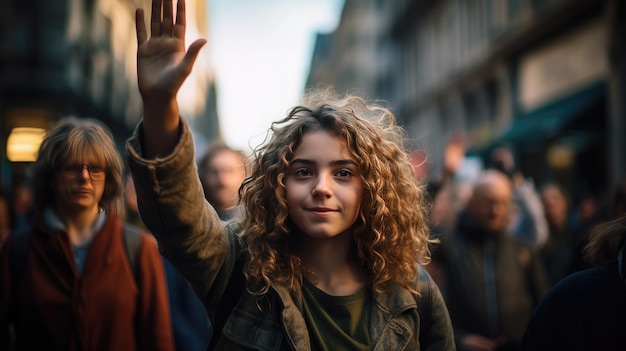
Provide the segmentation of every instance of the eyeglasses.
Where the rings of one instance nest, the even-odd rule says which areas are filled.
[[[89,178],[94,181],[103,181],[105,178],[105,169],[99,166],[78,164],[71,164],[63,166],[60,170],[60,175],[66,179],[71,180],[76,179],[78,174],[82,173],[83,169],[87,169],[89,174]]]

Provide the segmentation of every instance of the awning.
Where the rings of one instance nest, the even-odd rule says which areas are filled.
[[[532,145],[536,143],[551,139],[557,136],[571,123],[580,117],[588,113],[591,108],[605,96],[605,84],[598,84],[584,89],[577,92],[541,108],[531,111],[516,118],[512,124],[502,135],[498,140],[498,144],[508,143],[509,144],[515,144]]]
[[[581,90],[564,98],[558,100],[546,106],[531,111],[516,118],[510,127],[497,140],[497,144],[519,144],[527,146],[531,146],[556,137],[570,124],[590,111],[596,103],[600,102],[605,95],[605,84],[597,84]]]

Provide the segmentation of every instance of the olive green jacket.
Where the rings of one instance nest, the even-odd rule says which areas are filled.
[[[224,225],[213,208],[205,201],[194,158],[194,144],[190,130],[183,120],[179,144],[170,156],[149,160],[142,158],[142,125],[138,126],[132,138],[127,141],[126,153],[139,198],[139,208],[143,221],[158,240],[160,251],[185,277],[205,305],[214,327],[214,335],[211,348],[218,350],[311,350],[309,335],[302,312],[302,292],[289,290],[281,286],[273,285],[268,294],[261,299],[251,295],[245,290],[242,268],[245,259],[238,233],[241,227],[235,222]],[[371,350],[455,350],[450,318],[441,293],[428,274],[422,268],[419,281],[419,289],[424,297],[419,301],[406,289],[399,286],[390,293],[374,295],[370,324]]]

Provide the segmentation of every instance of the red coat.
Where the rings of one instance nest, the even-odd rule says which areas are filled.
[[[123,237],[122,222],[110,215],[100,232],[94,238],[89,248],[82,275],[78,277],[70,242],[66,233],[53,231],[44,227],[40,216],[33,230],[28,257],[23,274],[19,281],[19,298],[12,297],[9,256],[10,236],[0,251],[0,349],[7,349],[8,341],[7,331],[12,309],[16,307],[17,350],[82,350],[87,351],[98,350],[123,351],[144,350],[174,350],[174,345],[163,262],[154,239],[146,233],[141,233],[141,242],[136,261],[138,274],[135,278],[129,263]]]

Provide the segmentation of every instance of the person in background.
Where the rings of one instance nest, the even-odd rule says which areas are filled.
[[[11,230],[17,232],[21,232],[29,229],[33,213],[33,197],[31,185],[26,181],[22,181],[13,187],[12,196],[13,209]]]
[[[32,167],[34,213],[30,230],[23,232],[12,232],[0,251],[0,349],[8,350],[11,343],[15,350],[94,350],[109,351],[160,350],[169,351],[174,349],[164,270],[155,240],[145,232],[140,234],[135,265],[131,265],[125,242],[122,195],[122,163],[109,130],[96,120],[68,118],[60,121],[45,137],[40,147],[37,160]]]
[[[510,222],[511,228],[510,233],[517,238],[526,242],[536,248],[543,246],[548,239],[549,234],[549,230],[540,197],[531,178],[525,178],[521,171],[517,168],[512,148],[505,146],[501,146],[494,149],[491,153],[487,168],[492,168],[500,171],[505,174],[511,179],[513,186],[513,202],[511,207],[512,217]]]
[[[444,151],[443,168],[440,175],[429,184],[429,195],[432,206],[429,219],[433,236],[442,235],[454,228],[458,214],[462,209],[467,200],[469,194],[468,189],[467,182],[460,182],[457,175],[462,167],[464,162],[466,150],[466,141],[464,136],[459,134],[452,137],[447,143]]]
[[[626,214],[622,213],[621,217],[606,222],[597,226],[592,230],[589,241],[585,249],[586,257],[593,267],[567,275],[555,285],[536,308],[528,324],[523,340],[523,349],[528,351],[577,350],[590,350],[607,351],[626,349],[626,341],[623,334],[626,329]]]
[[[206,351],[212,336],[212,329],[203,305],[184,278],[167,259],[163,258],[165,269],[173,330],[176,351]],[[127,173],[125,184],[126,184],[125,196],[127,217],[127,222],[148,231],[140,216],[137,201],[137,196],[131,173]]]
[[[125,174],[124,185],[124,198],[126,218],[126,222],[141,229],[146,231],[148,230],[142,220],[138,208],[137,199],[135,187],[133,182],[131,173],[129,172]]]
[[[429,260],[429,240],[423,189],[416,183],[409,155],[403,147],[403,136],[390,111],[357,98],[335,99],[323,92],[311,95],[284,118],[272,124],[268,138],[256,149],[251,174],[243,183],[242,204],[246,212],[244,222],[234,221],[224,223],[205,199],[194,162],[194,143],[189,127],[178,111],[177,92],[190,71],[204,40],[194,41],[186,52],[185,43],[185,1],[178,1],[175,17],[171,1],[154,0],[149,39],[141,8],[136,11],[138,47],[138,85],[144,104],[143,120],[127,143],[127,158],[136,185],[142,217],[159,242],[161,252],[184,274],[209,311],[215,332],[210,349],[227,350],[261,349],[270,350],[455,350],[448,312],[437,287],[420,264]]]
[[[566,190],[559,183],[553,182],[549,182],[542,186],[540,194],[547,222],[549,226],[549,237],[545,244],[538,249],[540,253],[552,286],[559,280],[570,273],[571,266],[574,258],[575,242],[575,229],[570,208],[570,200]]]
[[[246,169],[245,164],[246,156],[240,151],[231,148],[221,141],[217,141],[208,146],[203,156],[198,163],[199,175],[203,186],[205,197],[216,210],[221,219],[225,221],[243,218],[243,208],[238,206],[239,200],[239,189],[246,176]]]
[[[433,260],[442,271],[435,276],[445,279],[437,284],[441,287],[450,313],[455,335],[456,347],[460,350],[519,350],[526,324],[534,308],[549,288],[544,268],[539,258],[528,244],[517,239],[509,234],[510,208],[513,198],[511,181],[507,176],[496,170],[486,170],[478,178],[474,186],[472,195],[460,216],[455,231],[441,237],[441,244],[433,252]]]

